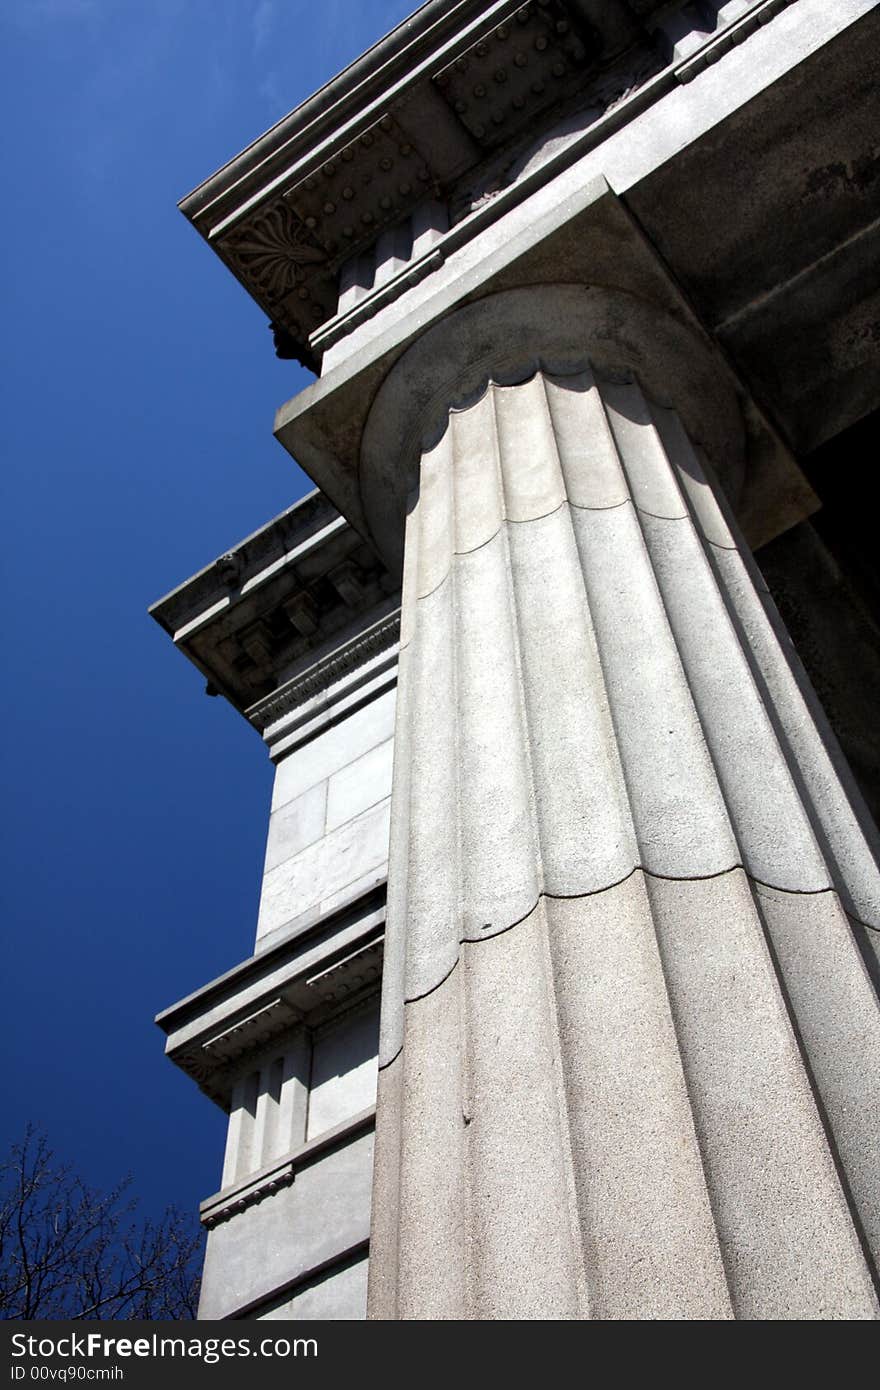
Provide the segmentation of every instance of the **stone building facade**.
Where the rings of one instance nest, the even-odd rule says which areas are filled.
[[[249,959],[160,1015],[169,1054],[231,1118],[220,1190],[201,1207],[208,1233],[203,1318],[876,1318],[880,1237],[878,738],[880,611],[868,486],[877,408],[880,177],[877,0],[432,0],[188,197],[182,209],[272,322],[277,351],[312,368],[317,380],[277,412],[275,434],[319,489],[156,604],[151,612],[187,656],[262,735],[276,771],[255,947]]]

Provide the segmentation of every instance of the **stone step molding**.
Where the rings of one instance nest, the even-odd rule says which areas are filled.
[[[618,303],[602,309],[603,332],[576,352],[566,324],[554,366],[546,296],[538,320],[545,338],[517,380],[514,344],[500,343],[493,372],[490,323],[478,352],[463,351],[457,389],[450,357],[439,354],[416,480],[408,502],[370,1275],[372,1318],[876,1318],[880,1212],[877,978],[880,892],[877,835],[716,479],[735,493],[739,438],[722,378],[699,400],[712,360],[662,351],[679,332],[668,324],[652,358],[643,306],[627,322]],[[395,401],[417,377],[404,356],[376,398]],[[437,392],[446,387],[448,407],[438,428]],[[455,315],[443,327],[446,352],[455,340]],[[478,336],[478,304],[464,311]]]

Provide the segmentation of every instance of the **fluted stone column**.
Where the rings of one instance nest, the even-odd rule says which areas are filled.
[[[638,372],[592,370],[589,351],[562,373],[544,368],[450,410],[444,429],[424,452],[407,532],[369,1311],[373,1318],[876,1318],[880,1227],[880,1020],[875,983],[880,894],[874,834],[778,616],[700,451],[673,408],[650,399]]]

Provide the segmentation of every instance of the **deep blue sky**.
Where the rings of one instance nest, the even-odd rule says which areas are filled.
[[[192,1208],[218,1186],[225,1120],[165,1059],[152,1015],[245,957],[252,948],[272,771],[258,738],[224,701],[205,699],[202,680],[147,615],[146,606],[299,497],[310,485],[271,436],[273,410],[309,380],[302,368],[275,360],[264,317],[176,210],[176,200],[414,9],[410,0],[6,0],[0,12],[4,159],[2,388],[4,528],[0,557],[5,598],[3,882],[5,929],[3,1147],[30,1118],[45,1126],[57,1151],[95,1185],[108,1186],[129,1171],[145,1212],[173,1203]]]

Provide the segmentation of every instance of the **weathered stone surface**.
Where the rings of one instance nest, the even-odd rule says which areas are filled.
[[[287,802],[270,816],[269,831],[264,868],[267,873],[292,856],[297,854],[323,836],[325,828],[327,801],[327,783],[322,781],[297,797]]]
[[[346,896],[384,881],[387,856],[393,725],[396,693],[393,682],[381,684],[375,691],[359,687],[360,702],[348,711],[335,711],[310,739],[308,729],[288,732],[292,748],[281,756],[276,769],[257,931],[258,949],[296,923],[319,904],[328,912]]]
[[[211,1230],[204,1310],[272,1317],[363,1315],[371,1113],[345,1118],[373,1086],[373,1024],[359,1014],[379,972],[379,926],[351,904],[377,908],[388,853],[389,916],[370,1283],[372,1316],[418,1318],[870,1318],[878,1316],[877,1054],[880,902],[876,833],[747,548],[778,536],[817,506],[788,446],[811,448],[877,404],[876,0],[730,0],[696,9],[641,0],[435,0],[188,198],[184,209],[271,317],[281,351],[322,369],[322,380],[278,413],[277,434],[346,515],[314,495],[156,605],[156,616],[211,683],[249,717],[278,763],[258,943],[261,955],[166,1015],[171,1054],[232,1114],[223,1190],[203,1206]],[[401,557],[406,575],[390,848],[387,827]]]
[[[263,880],[257,934],[258,939],[275,932],[313,905],[323,901],[386,863],[390,808],[387,797],[383,802],[322,836],[311,845],[268,871]]]
[[[880,1093],[853,1107],[868,1048],[880,1045],[880,1011],[844,906],[880,929],[876,835],[762,583],[756,586],[732,519],[674,410],[651,403],[631,376],[607,380],[584,365],[564,376],[540,371],[520,385],[489,384],[478,401],[451,412],[444,436],[422,456],[423,482],[409,512],[398,733],[401,768],[395,777],[382,1050],[371,1316],[503,1318],[875,1318],[878,1184],[865,1159],[880,1136]]]
[[[366,1252],[359,1252],[340,1266],[321,1272],[299,1286],[291,1296],[284,1296],[266,1310],[252,1314],[258,1320],[278,1321],[301,1320],[359,1320],[364,1318],[366,1309],[368,1260]]]
[[[308,1122],[305,1137],[311,1140],[375,1103],[376,1089],[378,1025],[378,1008],[375,1003],[368,1009],[359,1011],[339,1023],[332,1023],[314,1038],[312,1050]]]
[[[380,1150],[374,1199],[371,1316],[425,1318],[874,1318],[878,1313],[871,1277],[835,1163],[860,1184],[859,1217],[871,1215],[879,1186],[864,1160],[872,1147],[869,1103],[848,1112],[847,1089],[860,1086],[868,1035],[877,1046],[878,1019],[844,920],[834,917],[833,895],[775,894],[775,905],[802,944],[818,929],[849,956],[837,962],[837,988],[860,990],[865,1009],[829,1047],[841,1069],[840,1127],[826,1131],[787,1005],[786,990],[765,940],[757,901],[741,869],[707,880],[674,882],[636,873],[621,885],[575,900],[544,899],[527,919],[487,942],[466,944],[456,968],[435,991],[408,1006],[405,1043],[380,1089]],[[801,1017],[821,1034],[827,1001],[814,996]],[[403,1087],[392,1102],[395,1069]],[[386,1224],[394,1225],[393,1243],[386,1247]]]
[[[469,411],[453,412],[444,442],[424,456],[426,483],[409,521],[417,559],[406,601],[411,632],[400,658],[407,666],[409,792],[394,802],[395,831],[406,845],[406,955],[402,997],[417,998],[436,986],[455,964],[460,939],[482,940],[528,915],[541,895],[577,896],[605,889],[639,867],[666,878],[702,878],[742,865],[755,880],[798,893],[837,888],[853,915],[880,926],[876,836],[807,682],[783,648],[778,617],[750,580],[728,522],[674,413],[649,406],[636,384],[605,384],[583,373],[568,378],[539,376],[521,386],[493,387]],[[566,500],[553,420],[572,431],[578,415],[582,441],[597,439],[600,458],[612,452],[618,474],[607,505],[579,506]],[[497,527],[490,539],[457,525],[466,505]],[[473,476],[480,462],[497,505],[476,509]],[[482,453],[468,448],[475,428],[483,441]],[[400,1045],[388,1037],[386,1061]]]
[[[258,1302],[272,1298],[278,1288],[307,1280],[313,1268],[343,1256],[352,1246],[365,1244],[369,1237],[370,1181],[373,1135],[367,1132],[340,1144],[318,1161],[302,1168],[293,1183],[268,1196],[230,1220],[218,1224],[209,1233],[199,1316],[204,1319],[222,1318]]]
[[[278,762],[272,800],[273,813],[309,789],[325,783],[342,770],[355,763],[365,754],[388,740],[394,730],[395,691],[390,690],[363,704],[342,721],[298,748],[295,755]]]

